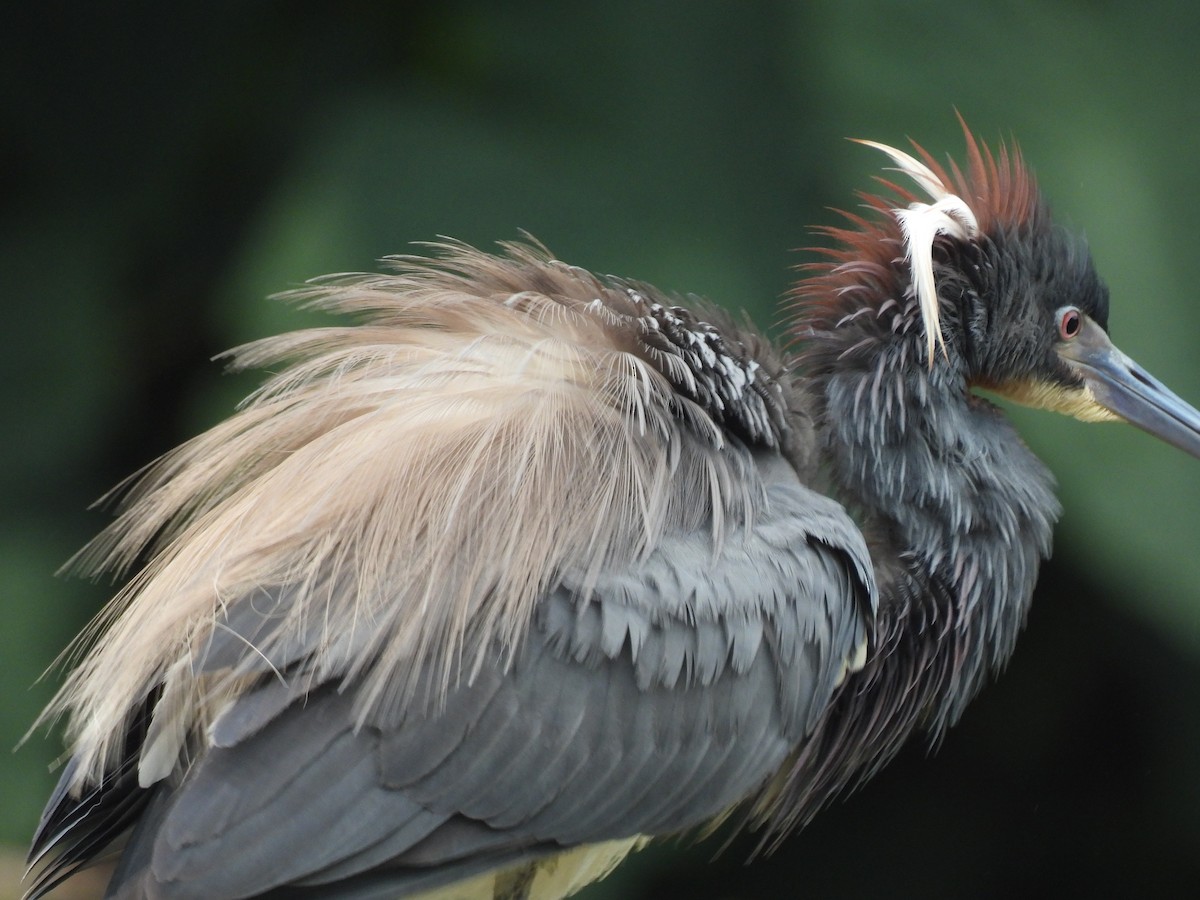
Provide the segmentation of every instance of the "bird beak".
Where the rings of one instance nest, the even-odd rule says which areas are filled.
[[[1200,457],[1200,413],[1176,395],[1115,346],[1101,327],[1085,316],[1080,331],[1073,340],[1061,344],[1057,352],[1084,380],[1086,387],[1095,403],[1124,420],[1194,456]]]

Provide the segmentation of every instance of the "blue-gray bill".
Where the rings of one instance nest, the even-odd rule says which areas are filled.
[[[1200,412],[1188,404],[1115,346],[1101,327],[1085,316],[1078,335],[1071,341],[1060,346],[1058,352],[1083,378],[1096,403],[1130,423],[1195,457],[1200,457]]]

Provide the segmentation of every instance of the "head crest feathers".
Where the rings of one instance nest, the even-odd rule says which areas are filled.
[[[885,178],[879,179],[893,196],[864,195],[868,208],[892,220],[886,225],[868,216],[846,214],[853,227],[819,229],[842,245],[826,251],[833,262],[812,267],[817,276],[798,288],[798,295],[809,298],[814,312],[828,306],[829,315],[853,313],[840,298],[862,297],[863,278],[876,283],[871,295],[894,288],[886,273],[895,269],[895,245],[902,245],[909,289],[921,316],[928,362],[932,368],[937,345],[946,351],[940,320],[940,305],[934,270],[934,249],[939,235],[970,243],[1003,228],[1021,228],[1040,217],[1044,208],[1034,179],[1024,165],[1019,149],[1001,143],[995,153],[974,137],[963,122],[967,165],[961,169],[952,159],[944,167],[916,143],[912,154],[872,140],[854,141],[884,153],[893,165],[890,169],[912,181],[910,190]]]
[[[861,144],[880,150],[896,163],[898,171],[909,176],[935,202],[931,203],[913,202],[906,208],[893,210],[903,234],[906,257],[910,264],[911,281],[921,314],[927,341],[927,357],[932,367],[935,341],[946,352],[940,324],[938,295],[933,270],[933,245],[938,235],[944,234],[962,240],[975,240],[979,234],[978,218],[966,202],[952,191],[941,177],[927,166],[907,153],[877,142],[858,139]]]

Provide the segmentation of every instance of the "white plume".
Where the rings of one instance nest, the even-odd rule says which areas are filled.
[[[964,200],[952,192],[929,167],[905,152],[877,142],[861,140],[861,144],[880,150],[896,163],[898,171],[908,175],[935,202],[931,203],[914,202],[906,208],[894,210],[904,236],[906,255],[910,265],[912,285],[920,308],[927,340],[927,354],[930,368],[933,364],[935,340],[945,354],[945,345],[939,322],[939,302],[933,269],[933,244],[939,233],[963,240],[972,240],[978,236],[979,228],[976,216]]]

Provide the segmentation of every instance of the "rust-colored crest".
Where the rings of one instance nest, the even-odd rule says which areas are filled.
[[[885,194],[859,194],[868,212],[864,215],[840,211],[850,225],[815,229],[832,240],[834,246],[818,249],[827,259],[804,268],[810,275],[796,288],[795,297],[802,310],[802,320],[811,326],[826,327],[869,306],[915,298],[924,324],[929,365],[933,366],[935,345],[942,343],[937,290],[933,268],[933,249],[939,236],[972,242],[1001,228],[1023,228],[1039,216],[1043,207],[1038,188],[1017,147],[1002,143],[995,153],[962,124],[967,150],[966,170],[951,159],[946,168],[914,141],[916,157],[876,142],[856,141],[888,154],[898,172],[913,180],[919,194],[882,176],[877,179],[886,190]]]

